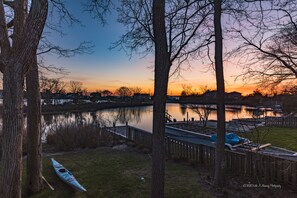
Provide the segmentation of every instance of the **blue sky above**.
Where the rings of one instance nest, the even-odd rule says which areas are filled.
[[[73,80],[82,81],[85,87],[90,91],[109,89],[113,91],[121,86],[128,86],[132,87],[136,86],[141,87],[144,91],[153,93],[153,71],[152,67],[154,62],[153,55],[149,55],[145,58],[136,54],[130,58],[123,50],[115,49],[109,49],[120,37],[125,31],[125,27],[117,22],[117,17],[116,13],[107,14],[106,18],[107,24],[102,25],[88,13],[84,11],[81,1],[66,1],[69,11],[80,20],[82,25],[76,24],[72,26],[68,24],[63,24],[63,31],[66,35],[62,37],[57,33],[52,33],[48,38],[54,43],[66,48],[74,48],[78,46],[80,42],[87,41],[92,42],[94,46],[92,54],[79,55],[69,58],[58,58],[53,55],[45,55],[45,64],[63,67],[70,73],[63,79],[66,81]],[[169,85],[169,94],[179,94],[182,89],[182,84],[187,84],[191,85],[198,90],[200,86],[208,85],[208,87],[215,88],[215,77],[213,72],[207,72],[207,66],[197,61],[191,61],[191,69],[186,69],[181,73],[182,77],[171,77]],[[234,65],[226,63],[225,68],[226,83],[227,91],[237,90],[241,90],[242,85],[238,82],[233,81],[233,76],[239,73],[239,69]]]

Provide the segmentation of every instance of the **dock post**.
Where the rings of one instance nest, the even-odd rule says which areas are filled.
[[[203,150],[203,145],[199,144],[199,148],[198,146],[199,150],[199,163],[202,163],[203,165],[204,161],[204,150],[203,152],[204,148]]]
[[[171,159],[172,158],[171,155],[171,139],[168,137],[166,138],[167,142],[166,140],[167,144],[167,150],[168,158]]]
[[[246,152],[245,159],[245,173],[246,175],[251,176],[252,174],[252,153],[250,152]]]

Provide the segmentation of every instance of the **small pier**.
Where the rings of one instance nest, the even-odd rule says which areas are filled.
[[[249,177],[254,178],[258,181],[270,183],[277,183],[288,186],[294,189],[297,187],[297,155],[287,154],[291,156],[281,156],[285,151],[284,149],[278,148],[278,154],[267,152],[271,146],[267,144],[261,146],[266,148],[264,150],[259,147],[252,147],[251,143],[246,145],[239,145],[236,150],[225,150],[225,166],[226,170],[244,178]],[[165,146],[165,154],[168,159],[180,159],[187,161],[198,163],[206,167],[210,171],[214,171],[215,161],[215,145],[209,139],[209,135],[193,133],[193,132],[181,129],[177,129],[169,126],[170,127],[166,127]],[[152,133],[127,125],[125,126],[117,126],[108,128],[108,130],[118,136],[134,143],[141,148],[145,148],[152,149]],[[245,149],[241,152],[239,148]]]
[[[204,145],[210,147],[215,148],[215,142],[211,141],[210,138],[212,134],[215,134],[215,131],[210,131],[205,134],[200,132],[196,129],[195,131],[191,131],[186,129],[176,127],[176,123],[174,124],[167,124],[165,128],[165,134],[166,138],[171,138],[179,141],[186,142],[191,144]],[[291,151],[281,148],[275,147],[268,143],[263,145],[249,141],[240,144],[234,145],[226,144],[226,148],[230,149],[230,150],[242,153],[251,152],[249,151],[260,153],[281,157],[285,159],[291,159],[297,161],[297,152]],[[150,132],[127,125],[125,126],[118,126],[110,128],[109,131],[126,139],[134,139],[136,135],[139,139],[145,139],[138,134],[145,134],[142,136],[151,136],[153,132]],[[145,143],[148,145],[151,144],[151,140]]]
[[[201,144],[213,147],[215,147],[214,143],[210,141],[210,136],[189,131],[183,129],[179,129],[174,127],[168,126],[166,126],[165,131],[166,136],[172,138],[174,138],[183,141],[196,144]],[[128,125],[126,126],[120,126],[112,127],[108,128],[109,131],[118,135],[124,138],[128,138],[131,130],[141,131],[142,132],[152,134],[152,132],[150,132],[137,128]]]

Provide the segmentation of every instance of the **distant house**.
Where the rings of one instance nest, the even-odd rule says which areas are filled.
[[[150,94],[146,94],[136,93],[133,95],[133,98],[134,100],[143,101],[151,100],[151,98]]]
[[[67,99],[73,99],[78,95],[75,93],[67,93],[66,96]]]
[[[232,101],[237,101],[242,99],[242,94],[239,92],[233,91],[235,92],[225,93],[225,99],[229,101],[229,102]],[[216,90],[214,91],[208,91],[203,94],[203,98],[205,101],[212,102],[216,100],[217,98],[217,92]]]
[[[213,100],[217,98],[217,91],[208,91],[203,94],[204,99],[209,100]]]
[[[170,101],[174,101],[173,102],[175,101],[176,102],[180,100],[180,97],[178,96],[169,96],[166,98]]]
[[[101,97],[101,93],[99,92],[91,92],[90,95],[92,97],[96,97],[100,98]]]
[[[97,92],[94,92],[90,93],[90,101],[92,102],[96,102],[101,99],[101,93]]]
[[[235,100],[240,100],[242,96],[243,95],[239,92],[233,91],[234,92],[226,93],[225,97],[226,99]]]

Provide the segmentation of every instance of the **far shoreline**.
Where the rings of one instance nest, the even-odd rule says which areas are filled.
[[[43,105],[41,109],[41,113],[44,115],[55,114],[68,113],[89,112],[94,112],[100,110],[111,109],[115,108],[134,107],[151,106],[153,105],[153,101],[147,101],[143,102],[137,101],[127,101],[123,102],[115,101],[116,102],[97,103],[93,103],[73,104],[53,105]],[[168,104],[174,103],[182,105],[191,104],[196,104],[205,105],[205,103],[198,102],[192,103],[188,103],[176,101],[167,101],[167,105]],[[225,105],[251,106],[250,105],[242,104],[229,104],[229,103]],[[214,105],[217,103],[206,103],[209,105]],[[26,107],[24,107],[24,111],[26,114]]]
[[[116,108],[132,107],[145,106],[149,106],[153,105],[153,101],[145,102],[136,102],[130,101],[132,102],[119,102],[95,103],[75,104],[54,105],[43,105],[41,109],[41,111],[43,115],[54,114],[69,113],[88,112],[94,112],[100,110]],[[26,113],[26,108],[25,111]]]
[[[131,100],[133,101],[116,101],[100,103],[91,103],[69,104],[63,104],[51,105],[53,104],[46,105],[42,105],[41,108],[41,114],[44,115],[53,115],[67,113],[93,112],[95,112],[99,110],[111,109],[115,108],[136,107],[150,106],[154,105],[152,100],[146,101],[135,101]],[[208,103],[196,102],[174,101],[167,101],[167,104],[171,104],[174,103],[182,105],[192,104],[203,105],[216,105],[216,103],[210,102]],[[227,105],[242,106],[248,106],[254,108],[255,108],[255,105],[252,105],[238,102],[236,103],[231,103],[229,102],[225,104]],[[3,113],[3,104],[0,104],[0,113]],[[27,108],[27,106],[24,106],[24,114],[26,114]]]

